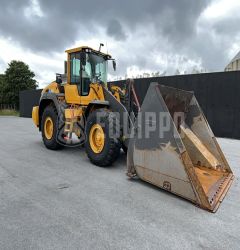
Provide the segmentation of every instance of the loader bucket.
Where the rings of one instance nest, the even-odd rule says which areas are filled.
[[[161,85],[157,83],[151,83],[144,100],[134,126],[132,139],[130,139],[128,150],[128,176],[132,177],[136,175],[141,179],[189,200],[201,207],[210,211],[215,212],[226,194],[233,180],[233,174],[224,156],[194,95],[194,93]]]

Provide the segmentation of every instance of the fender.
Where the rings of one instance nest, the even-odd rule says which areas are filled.
[[[87,107],[85,113],[86,118],[87,118],[92,108],[95,107],[100,108],[109,107],[109,102],[107,101],[94,100],[90,102]]]
[[[58,113],[59,116],[60,112],[59,107],[59,102],[57,97],[62,96],[64,96],[64,94],[48,93],[43,93],[40,99],[39,104],[39,131],[41,131],[41,121],[43,112],[47,105],[53,104],[55,107]]]

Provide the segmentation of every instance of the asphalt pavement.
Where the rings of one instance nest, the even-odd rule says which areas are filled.
[[[144,182],[139,180],[129,181],[126,176],[126,157],[123,152],[118,162],[110,168],[102,168],[92,165],[89,161],[83,148],[67,148],[57,151],[47,150],[42,143],[41,135],[32,123],[31,119],[14,117],[0,117],[0,249],[95,249],[219,249],[240,249],[240,187],[239,183],[240,171],[240,140],[218,139],[220,144],[235,175],[235,179],[231,188],[216,214],[201,209],[187,201]]]

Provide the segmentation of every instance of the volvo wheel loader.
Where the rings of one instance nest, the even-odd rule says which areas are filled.
[[[164,86],[157,83],[151,83],[141,106],[136,93],[133,80],[128,80],[124,90],[118,86],[107,86],[107,62],[112,60],[114,69],[117,65],[111,56],[83,45],[83,47],[67,50],[67,75],[57,74],[56,80],[43,89],[38,106],[34,107],[32,113],[32,118],[42,135],[43,142],[48,149],[56,150],[64,146],[77,146],[84,145],[88,157],[93,164],[100,166],[109,166],[116,161],[122,147],[127,153],[127,175],[131,178],[138,177],[143,180],[189,200],[199,206],[210,211],[215,211],[225,196],[233,180],[233,174],[223,154],[193,93]]]

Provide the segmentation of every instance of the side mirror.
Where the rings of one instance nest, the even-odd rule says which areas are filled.
[[[116,71],[116,61],[114,59],[112,62],[114,71]]]
[[[56,74],[56,82],[57,84],[61,84],[62,82],[62,78],[61,74]]]

